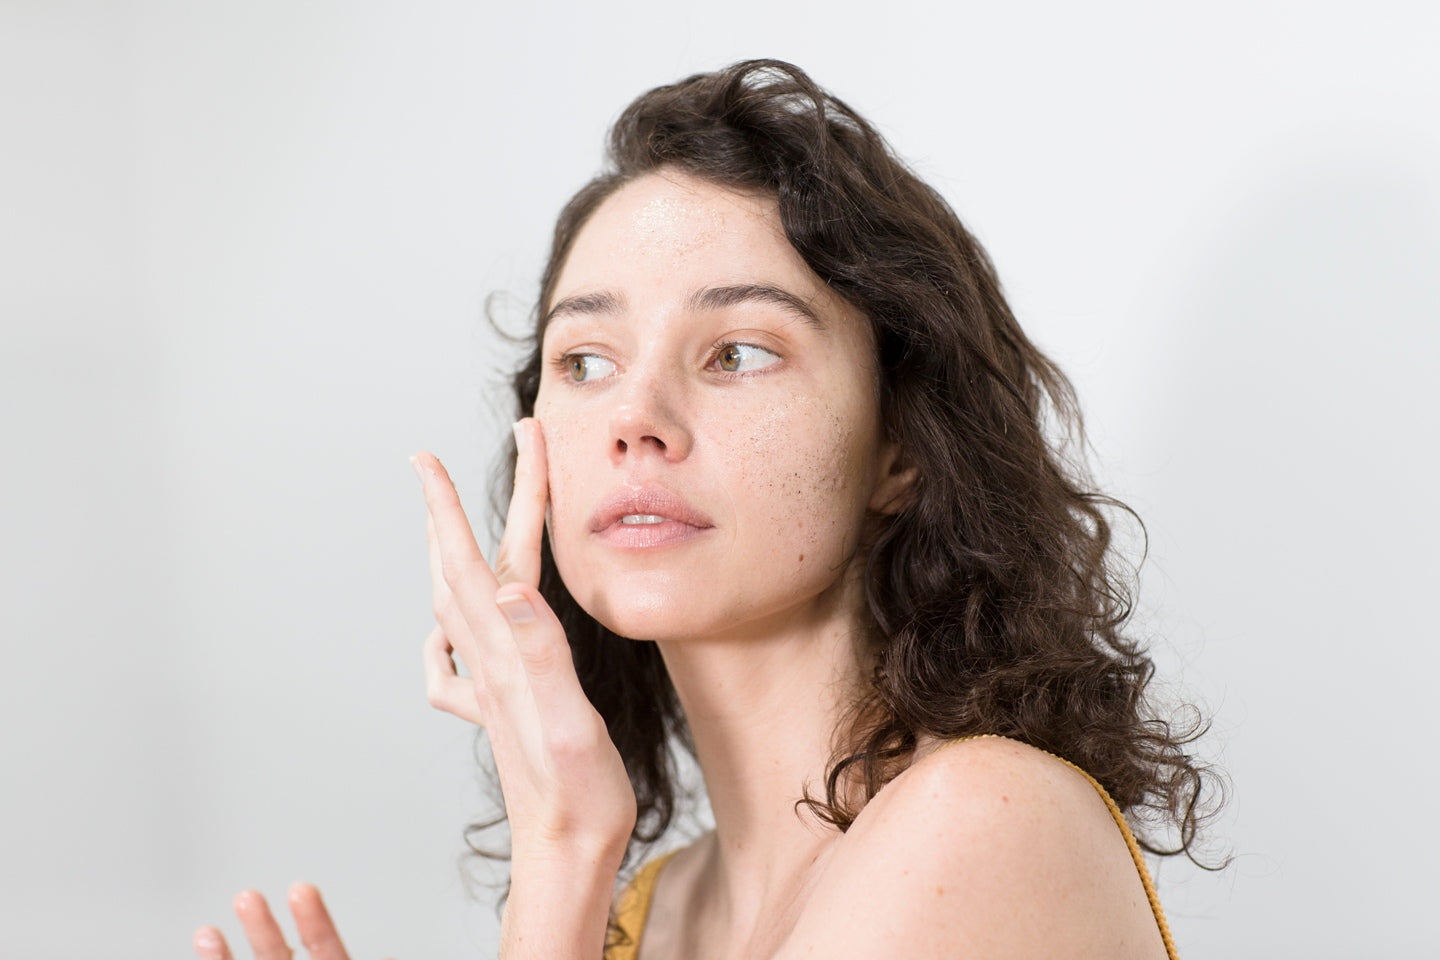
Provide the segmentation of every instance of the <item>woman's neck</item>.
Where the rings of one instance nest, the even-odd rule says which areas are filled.
[[[739,633],[713,638],[660,641],[660,649],[688,721],[716,823],[702,882],[719,915],[716,919],[732,930],[751,930],[766,915],[766,907],[796,894],[839,832],[796,805],[807,785],[812,796],[824,797],[824,778],[836,728],[854,698],[864,670],[857,656],[859,618],[852,603],[819,603]]]

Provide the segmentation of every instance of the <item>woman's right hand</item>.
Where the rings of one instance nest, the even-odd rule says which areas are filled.
[[[561,624],[538,591],[548,492],[545,442],[539,422],[529,418],[516,424],[518,455],[515,482],[504,533],[493,570],[482,556],[456,492],[443,466],[428,452],[412,458],[425,495],[434,612],[438,625],[425,644],[427,695],[432,705],[486,728],[509,818],[517,871],[526,853],[543,858],[579,853],[617,868],[636,820],[636,799],[622,760],[600,717],[581,687]],[[453,657],[458,655],[470,677],[459,676]]]

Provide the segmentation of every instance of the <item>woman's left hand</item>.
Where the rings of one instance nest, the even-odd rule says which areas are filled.
[[[318,891],[313,885],[297,883],[290,888],[288,896],[289,905],[295,919],[301,942],[311,960],[350,960]],[[241,922],[256,960],[291,960],[294,954],[262,895],[251,889],[238,894],[234,902],[234,910]],[[207,926],[199,929],[193,937],[193,946],[199,960],[233,960],[233,956],[221,932],[215,927]]]

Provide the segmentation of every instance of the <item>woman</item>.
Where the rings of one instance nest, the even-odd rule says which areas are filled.
[[[868,124],[789,64],[755,60],[648,92],[628,108],[611,133],[612,170],[583,188],[561,214],[541,292],[533,351],[514,381],[519,402],[513,494],[494,570],[482,559],[447,473],[428,453],[414,459],[427,503],[437,623],[425,647],[430,702],[486,728],[509,817],[512,865],[501,958],[673,958],[1174,956],[1162,915],[1122,811],[1174,832],[1173,852],[1193,852],[1204,773],[1183,751],[1188,740],[1145,711],[1150,662],[1121,634],[1129,598],[1112,565],[1107,506],[1045,435],[1048,424],[1079,427],[1069,383],[1016,326],[987,257],[941,198],[907,171]],[[665,831],[677,796],[666,749],[673,738],[696,753],[717,826],[679,853],[647,863],[612,910],[612,893],[627,856]],[[345,956],[314,887],[298,886],[290,901],[311,956]],[[262,898],[247,892],[236,903],[257,957],[289,956]],[[202,958],[228,957],[218,931],[205,927],[195,940]]]

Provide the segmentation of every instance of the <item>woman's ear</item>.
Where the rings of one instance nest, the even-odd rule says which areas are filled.
[[[899,512],[912,503],[918,476],[918,467],[912,464],[901,444],[895,441],[885,441],[881,448],[877,468],[877,481],[869,503],[869,509],[874,512],[889,515]]]

